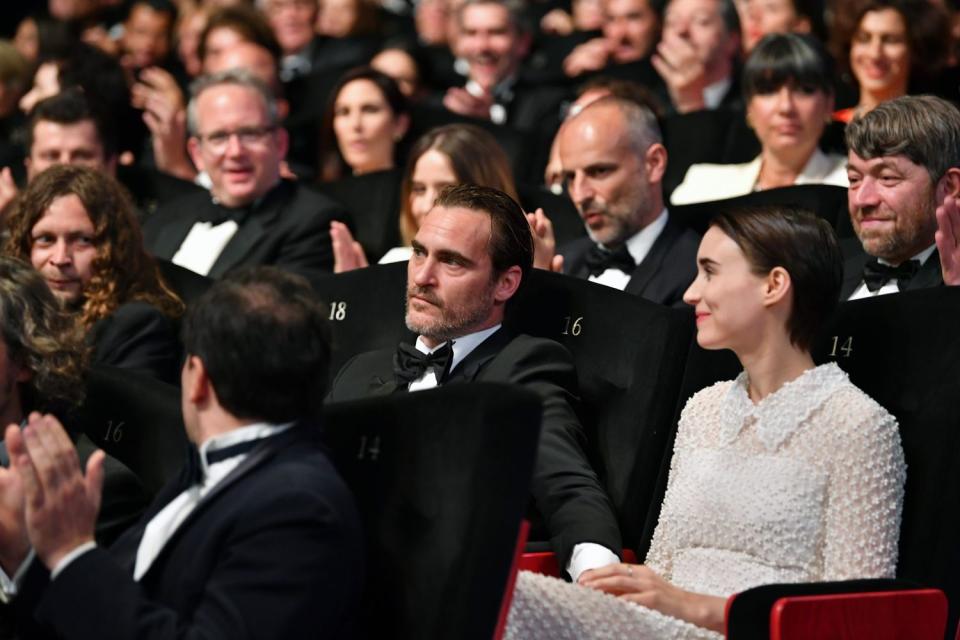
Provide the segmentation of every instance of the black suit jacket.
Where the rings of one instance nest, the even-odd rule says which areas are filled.
[[[346,220],[347,215],[342,206],[325,196],[294,182],[280,181],[251,211],[214,263],[208,275],[217,279],[233,268],[242,266],[273,265],[310,277],[319,273],[332,272],[333,256],[329,230],[331,219]],[[173,257],[204,209],[215,206],[208,193],[188,195],[164,205],[144,225],[145,246],[158,257],[169,260]]]
[[[618,528],[611,504],[586,456],[587,438],[574,408],[578,404],[576,374],[570,353],[558,342],[500,329],[478,346],[452,371],[444,384],[479,382],[501,382],[521,385],[537,393],[543,400],[543,419],[538,453],[531,490],[539,513],[543,518],[562,567],[566,566],[574,544],[593,541],[618,553],[622,547]],[[389,394],[399,390],[391,369],[394,350],[386,349],[361,354],[348,361],[336,376],[328,400],[335,402]]]
[[[95,323],[88,334],[88,341],[93,347],[92,363],[137,370],[165,382],[176,384],[181,360],[181,349],[174,323],[155,307],[146,302],[137,301],[124,304],[108,316]]]
[[[132,579],[137,549],[147,522],[181,491],[175,482],[167,485],[139,524],[127,532],[107,551],[99,548],[82,555],[50,583],[39,561],[29,571],[16,606],[29,609],[36,602],[35,616],[65,639],[144,640],[166,638],[286,638],[348,637],[359,599],[363,572],[361,533],[352,498],[317,441],[316,428],[301,425],[259,446],[216,486],[183,522],[138,583]]]
[[[845,302],[859,287],[863,281],[863,267],[870,257],[862,248],[860,241],[856,238],[850,238],[842,241],[841,246],[845,258],[843,274],[843,282],[841,287],[840,300]],[[944,285],[938,250],[935,249],[913,277],[907,283],[902,290],[907,291],[942,286]]]
[[[669,218],[667,223],[642,262],[636,266],[624,291],[639,296],[654,302],[678,308],[688,308],[683,301],[683,294],[696,277],[696,256],[700,241],[699,235]],[[587,237],[573,241],[560,250],[564,258],[564,273],[585,279],[589,277],[585,256],[594,243]]]

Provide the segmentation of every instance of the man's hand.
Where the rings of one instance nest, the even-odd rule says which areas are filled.
[[[534,267],[559,273],[562,272],[563,256],[556,254],[556,241],[552,227],[552,223],[544,213],[542,208],[538,208],[535,212],[526,214],[533,238],[534,244]]]
[[[446,93],[443,99],[443,103],[444,107],[453,112],[465,116],[485,120],[490,120],[490,109],[493,104],[493,98],[491,94],[487,93],[479,97],[472,94],[464,88],[458,87],[451,87]]]
[[[368,262],[362,247],[359,242],[355,241],[348,227],[341,222],[331,221],[330,232],[334,257],[334,273],[340,273],[368,266]]]
[[[0,468],[0,566],[9,577],[16,572],[28,553],[30,544],[27,534],[24,512],[24,493],[21,478],[16,468],[14,456],[11,456],[11,468]],[[12,442],[21,437],[19,425],[11,424],[6,428],[6,441],[9,453]]]
[[[705,109],[704,92],[706,86],[705,67],[692,43],[685,39],[677,37],[663,38],[658,44],[656,52],[651,59],[651,63],[665,82],[677,112],[684,113]]]
[[[32,412],[28,424],[21,434],[13,435],[9,427],[7,431],[8,450],[22,482],[25,498],[25,520],[29,539],[41,561],[52,571],[64,556],[83,544],[94,541],[94,527],[101,500],[104,453],[98,450],[89,458],[85,477],[81,472],[75,448],[57,418]]]
[[[165,70],[155,67],[143,69],[139,81],[131,88],[132,106],[144,110],[143,119],[151,133],[151,139],[156,166],[159,170],[192,182],[197,173],[186,153],[186,113],[183,97],[174,77]]]
[[[572,16],[564,10],[556,7],[544,15],[540,23],[540,29],[542,33],[563,36],[569,35],[576,28]]]
[[[672,585],[646,566],[619,563],[584,572],[579,579],[580,585],[607,593],[715,631],[723,632],[725,602],[723,598],[708,596],[686,591]]]
[[[587,72],[600,70],[607,65],[610,57],[610,46],[604,37],[592,39],[574,48],[568,56],[564,59],[563,66],[564,73],[569,77],[575,77]]]
[[[15,199],[18,194],[18,188],[13,178],[12,173],[9,167],[4,167],[0,172],[0,221],[6,213],[6,209],[11,202]]]
[[[960,199],[953,196],[946,196],[944,200],[936,210],[936,216],[938,227],[935,237],[940,259],[943,278],[945,284],[955,286],[960,284]]]

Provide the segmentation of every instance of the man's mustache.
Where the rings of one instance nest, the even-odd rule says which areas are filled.
[[[417,286],[410,286],[407,291],[407,302],[409,303],[410,299],[415,296],[424,300],[440,308],[443,307],[442,301],[430,289]]]

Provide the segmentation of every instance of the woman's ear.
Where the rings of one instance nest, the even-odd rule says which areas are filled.
[[[789,272],[782,267],[773,267],[766,279],[763,300],[765,306],[771,306],[780,302],[788,297],[792,288],[792,281]]]

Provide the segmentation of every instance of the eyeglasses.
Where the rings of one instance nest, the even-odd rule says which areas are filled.
[[[213,153],[224,153],[231,139],[235,134],[240,145],[245,148],[262,148],[266,145],[270,135],[275,131],[276,127],[271,125],[259,127],[244,127],[231,131],[218,131],[208,134],[198,134],[197,138]]]

